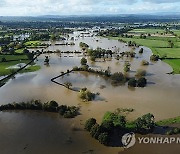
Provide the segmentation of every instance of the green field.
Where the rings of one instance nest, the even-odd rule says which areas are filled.
[[[165,57],[169,58],[180,58],[180,48],[153,48],[153,53],[159,55],[161,57],[167,56]]]
[[[24,63],[26,64],[31,61],[27,60],[20,60],[23,59],[27,59],[27,56],[25,55],[0,55],[0,61],[1,61],[2,58],[5,57],[7,61],[8,61],[10,62],[1,62],[0,63],[0,76],[3,76],[8,75],[17,70],[18,69],[7,69],[8,67],[16,65],[20,63]],[[24,72],[32,72],[40,69],[40,66],[34,65],[33,63],[33,65],[29,67],[22,70],[21,73]],[[10,61],[11,60],[16,60],[14,61]]]
[[[170,59],[162,60],[165,62],[169,64],[173,69],[175,74],[180,74],[180,70],[179,72],[180,67],[180,39],[179,39],[176,37],[168,37],[164,36],[164,37],[153,36],[149,36],[145,39],[143,39],[137,36],[132,37],[134,38],[129,38],[118,36],[120,37],[109,37],[107,38],[114,39],[120,39],[127,42],[132,41],[136,42],[139,45],[148,47],[152,50],[153,54],[159,55],[161,59],[162,58],[176,58],[174,59]],[[153,33],[158,30],[157,29],[136,29],[130,32],[138,32],[140,31],[146,33]],[[167,42],[170,40],[174,43],[174,47],[172,48],[169,47],[169,43]],[[161,32],[164,30],[159,30]],[[180,31],[178,31],[179,32],[180,34]],[[179,59],[177,59],[178,57]]]
[[[159,32],[157,33],[162,33],[166,31],[162,29],[135,29],[128,32],[137,33],[148,33],[153,34]]]
[[[34,47],[41,46],[41,41],[29,41],[24,44],[24,45],[28,47]]]
[[[170,59],[167,59],[163,60],[163,61],[169,64],[173,69],[176,74],[180,74],[180,59],[174,59],[168,60]]]
[[[26,55],[0,55],[0,62],[2,58],[5,57],[7,61],[14,60],[18,60],[16,61],[23,59],[28,59]]]
[[[180,123],[180,117],[174,117],[176,118],[172,118],[163,120],[156,122],[157,125],[162,126],[167,126],[167,125]]]
[[[18,69],[12,69],[14,70],[10,69],[7,69],[8,67],[13,66],[19,63],[26,63],[26,64],[30,61],[26,60],[22,60],[21,62],[15,61],[10,62],[6,62],[0,63],[0,76],[2,76],[10,74],[14,71]]]
[[[23,53],[24,48],[16,50],[15,51],[16,53],[21,54]]]
[[[12,73],[18,69],[7,69],[8,67],[16,65],[20,63],[26,63],[26,64],[30,61],[28,60],[23,60],[20,62],[14,61],[10,62],[6,62],[0,63],[0,76],[3,76],[8,75]],[[33,65],[20,71],[20,73],[31,72],[33,72],[39,70],[41,67],[37,65]]]

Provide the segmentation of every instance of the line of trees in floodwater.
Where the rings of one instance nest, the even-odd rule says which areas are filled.
[[[54,112],[58,113],[65,118],[73,118],[79,114],[79,107],[74,106],[60,105],[55,101],[54,100],[49,102],[43,103],[39,100],[32,100],[32,101],[25,103],[26,102],[14,103],[10,103],[5,105],[1,105],[0,107],[0,111],[15,110],[37,110],[41,111]]]

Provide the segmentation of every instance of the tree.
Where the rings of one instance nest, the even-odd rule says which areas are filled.
[[[99,124],[95,123],[97,124],[93,125],[90,131],[91,136],[96,139],[98,139],[99,136],[101,132],[101,126],[100,128]]]
[[[34,57],[34,53],[30,53],[30,52],[26,54],[29,60],[33,60]]]
[[[140,87],[145,87],[147,83],[147,80],[143,77],[142,77],[138,79],[137,82],[137,86]]]
[[[64,85],[69,89],[71,86],[72,88],[72,83],[70,82],[65,82]]]
[[[125,79],[124,75],[120,72],[115,72],[117,73],[112,74],[111,79],[114,81],[119,82],[123,82]]]
[[[149,62],[145,60],[142,60],[141,63],[141,65],[149,65]]]
[[[131,66],[129,62],[126,62],[124,66],[124,71],[126,72],[130,71],[130,66]]]
[[[157,55],[151,55],[150,60],[153,61],[158,61],[159,60],[159,56]]]
[[[143,115],[143,116],[138,118],[135,123],[136,123],[136,128],[138,132],[143,133],[150,133],[153,129],[155,125],[155,119],[153,115],[149,113],[145,115]]]
[[[53,107],[54,108],[58,107],[58,103],[55,101],[50,101],[49,106],[49,107]]]
[[[112,131],[114,127],[113,121],[110,121],[106,120],[101,123],[101,128],[102,126],[103,131],[108,132]]]
[[[140,54],[142,54],[144,50],[142,47],[139,51]]]
[[[81,65],[86,65],[87,63],[87,59],[85,59],[84,56],[81,60]]]
[[[137,82],[135,78],[133,78],[128,81],[128,86],[132,87],[136,87],[136,84]]]
[[[170,48],[173,48],[174,46],[174,44],[171,39],[170,41],[169,39],[168,43]]]
[[[86,89],[88,88],[84,88],[80,90],[79,95],[80,98],[85,101],[91,101],[95,98],[95,94],[90,92],[89,90]]]
[[[103,118],[103,123],[106,121],[111,121],[113,123],[114,127],[117,127],[124,128],[126,123],[126,120],[124,116],[114,113],[110,112],[106,112]]]
[[[138,69],[135,76],[140,77],[146,76],[146,70]]]
[[[98,140],[101,144],[108,145],[109,141],[109,134],[106,132],[102,132],[104,133],[100,133],[98,137]]]
[[[1,62],[7,62],[6,58],[4,57],[2,57]]]
[[[88,119],[85,123],[85,129],[88,131],[90,131],[93,125],[94,126],[96,123],[96,119],[92,118]]]

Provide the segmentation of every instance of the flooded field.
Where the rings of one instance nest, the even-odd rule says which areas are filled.
[[[51,78],[57,76],[68,69],[70,70],[75,66],[80,66],[80,61],[83,55],[79,54],[49,54],[50,60],[49,66],[44,65],[45,54],[40,55],[35,63],[41,66],[40,70],[36,72],[17,74],[15,78],[8,81],[4,86],[0,88],[0,104],[5,104],[14,102],[29,101],[33,99],[39,99],[45,102],[55,100],[61,104],[80,106],[80,115],[73,119],[69,120],[61,118],[57,114],[37,112],[32,112],[28,111],[24,112],[0,112],[0,148],[2,149],[2,153],[48,153],[49,150],[52,153],[60,153],[64,154],[76,152],[78,153],[117,153],[124,150],[122,148],[116,147],[106,147],[100,144],[95,140],[91,138],[89,134],[83,130],[83,125],[86,119],[94,116],[100,123],[103,116],[106,111],[113,111],[118,108],[132,108],[136,110],[127,116],[128,120],[133,120],[139,116],[148,113],[154,114],[157,120],[179,116],[180,102],[179,104],[180,97],[179,93],[180,89],[180,75],[168,75],[172,70],[169,65],[161,61],[154,63],[150,62],[150,66],[141,66],[141,61],[145,59],[149,61],[149,58],[152,53],[150,49],[144,47],[144,52],[141,56],[138,52],[140,48],[135,49],[136,54],[136,58],[125,58],[117,60],[113,57],[104,62],[97,60],[97,62],[91,62],[87,56],[89,66],[95,69],[105,69],[110,68],[111,72],[122,72],[125,61],[129,61],[131,65],[131,70],[128,75],[133,77],[139,68],[147,70],[147,87],[141,88],[129,89],[127,85],[118,86],[114,87],[109,80],[97,75],[89,73],[81,72],[72,73],[55,80],[61,83],[69,81],[72,83],[72,87],[77,89],[85,87],[94,92],[99,92],[100,94],[93,102],[83,102],[78,98],[78,94],[52,82],[51,83]],[[94,49],[98,47],[115,51],[117,50],[121,52],[132,50],[124,44],[115,40],[109,40],[105,38],[89,37],[78,37],[80,33],[76,31],[74,35],[70,35],[70,39],[73,36],[75,40],[75,46],[67,46],[53,45],[53,41],[51,46],[44,50],[54,51],[58,49],[62,51],[80,51],[79,43],[84,42]],[[79,131],[73,131],[72,127],[77,127]],[[136,151],[139,145],[136,145],[133,150]],[[8,146],[12,148],[4,149]]]

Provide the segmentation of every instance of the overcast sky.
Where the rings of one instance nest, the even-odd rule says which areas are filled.
[[[0,0],[0,16],[10,15],[17,16],[22,16],[51,15],[77,15],[98,14],[137,14],[144,13],[149,14],[147,13],[169,12],[180,12],[180,0]]]

